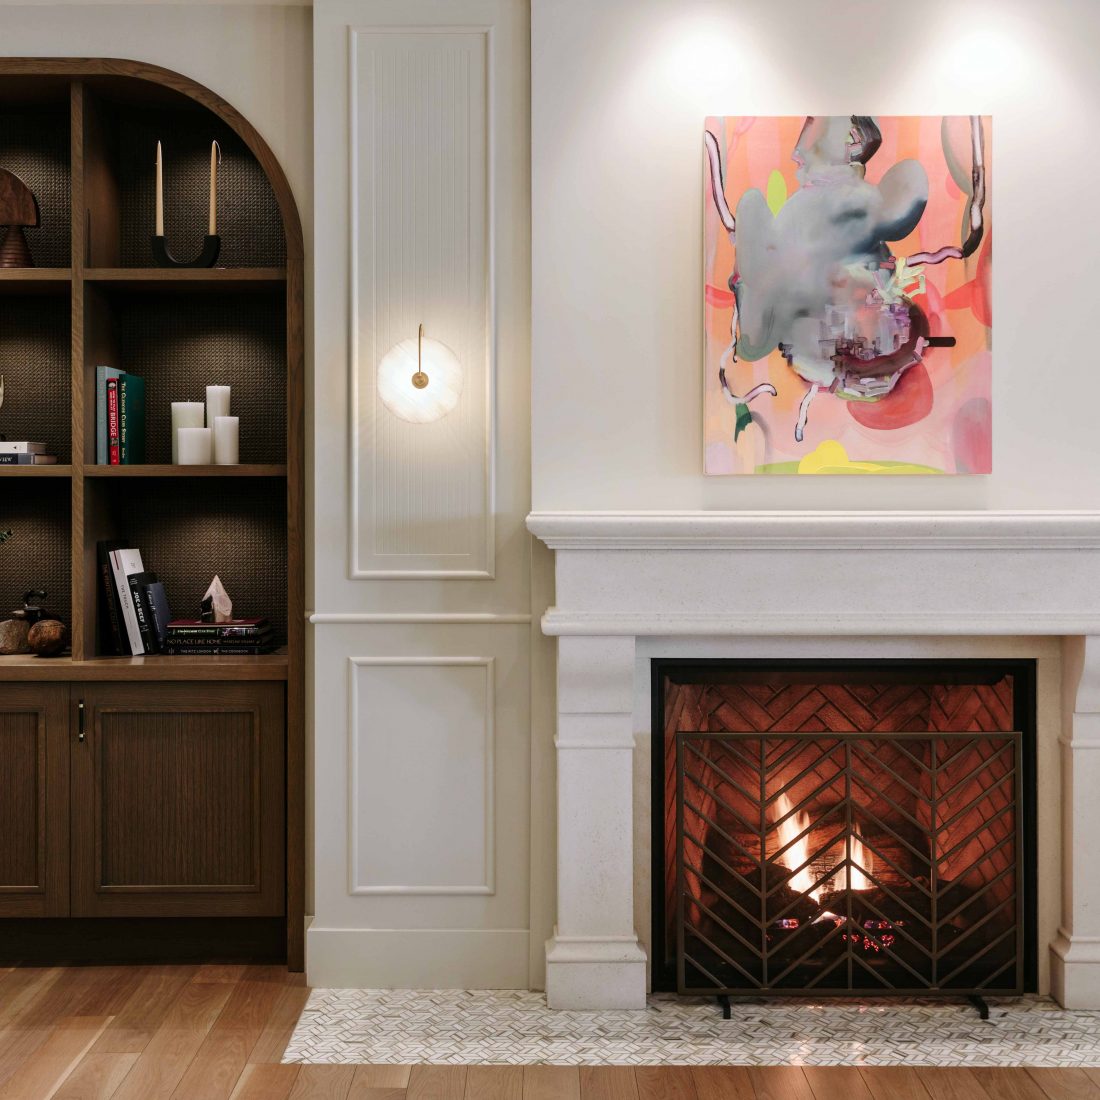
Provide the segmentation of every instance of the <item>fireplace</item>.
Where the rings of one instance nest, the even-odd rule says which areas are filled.
[[[738,661],[689,659],[653,661],[653,750],[653,985],[687,994],[1007,996],[1036,990],[1035,669],[1030,661]]]

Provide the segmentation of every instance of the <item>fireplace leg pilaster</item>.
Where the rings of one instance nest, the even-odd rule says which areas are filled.
[[[547,943],[547,1001],[555,1009],[644,1009],[646,994],[646,957],[634,930],[633,787],[634,728],[633,717],[634,638],[563,637],[559,638],[558,718],[556,743],[558,800],[558,888],[556,933]]]
[[[1100,804],[1100,636],[1066,638],[1063,651],[1064,687],[1064,733],[1062,739],[1063,877],[1062,922],[1051,948],[1051,993],[1063,1007],[1075,1009],[1100,1009]]]

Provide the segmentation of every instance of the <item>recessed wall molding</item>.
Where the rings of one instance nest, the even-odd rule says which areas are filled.
[[[492,895],[495,891],[495,658],[476,656],[349,657],[349,745],[348,892],[353,895]]]
[[[492,579],[494,575],[494,365],[491,28],[349,27],[351,294],[350,579]],[[437,423],[417,424],[400,420],[383,406],[377,390],[377,363],[392,346],[415,335],[421,322],[427,336],[451,347],[464,368],[463,391],[457,408]]]

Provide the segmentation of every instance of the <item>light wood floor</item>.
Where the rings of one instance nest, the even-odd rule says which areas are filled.
[[[485,1100],[1083,1100],[1100,1097],[1100,1070],[773,1068],[586,1067],[314,1066],[280,1065],[279,1061],[308,993],[300,978],[277,967],[209,966],[0,969],[0,1100],[155,1100],[172,1097],[184,1100]]]

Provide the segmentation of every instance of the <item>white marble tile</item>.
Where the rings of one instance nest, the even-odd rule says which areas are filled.
[[[742,1002],[732,1005],[732,1020],[724,1021],[715,1002],[656,994],[644,1012],[615,1011],[577,1012],[548,1010],[543,994],[520,991],[317,990],[313,991],[286,1051],[283,1061],[308,1063],[443,1064],[682,1065],[741,1064],[997,1066],[1100,1067],[1100,1011],[1065,1011],[1046,998],[1031,997],[991,1002],[991,1018],[984,1023],[966,1002],[925,1003],[907,1000]]]

